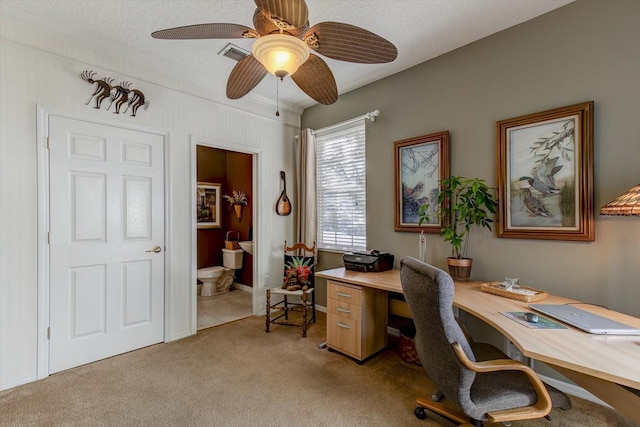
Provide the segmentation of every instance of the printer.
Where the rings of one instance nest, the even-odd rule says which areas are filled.
[[[364,272],[379,272],[389,270],[393,268],[394,259],[394,255],[387,252],[381,252],[377,250],[368,251],[345,253],[343,256],[344,267],[349,270]]]

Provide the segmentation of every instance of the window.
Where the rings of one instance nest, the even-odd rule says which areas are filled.
[[[345,251],[366,250],[366,191],[365,146],[365,119],[315,132],[316,144],[317,240],[319,248]]]

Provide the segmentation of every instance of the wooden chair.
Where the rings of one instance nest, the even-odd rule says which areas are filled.
[[[298,243],[288,248],[286,240],[284,246],[284,276],[282,286],[266,290],[266,332],[270,332],[270,325],[275,324],[302,327],[302,337],[307,337],[308,326],[316,321],[315,288],[316,242],[311,248],[302,243]],[[301,312],[302,319],[299,323],[290,319],[290,312]],[[282,299],[272,303],[272,296],[282,296]],[[289,301],[290,297],[296,298],[294,302]],[[311,310],[311,316],[308,315]]]
[[[456,320],[453,311],[454,284],[450,274],[410,257],[404,257],[401,261],[400,275],[404,296],[414,320],[416,330],[415,345],[423,368],[440,391],[430,398],[418,398],[415,414],[420,420],[426,417],[425,409],[436,413],[455,423],[466,426],[481,426],[484,421],[507,424],[512,421],[547,417],[553,406],[568,410],[572,404],[564,393],[543,383],[529,366],[510,359],[497,348],[489,344],[469,342]],[[444,405],[439,401],[445,397],[454,405]]]

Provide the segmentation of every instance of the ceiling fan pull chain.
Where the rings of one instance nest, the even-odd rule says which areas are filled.
[[[280,114],[279,111],[279,80],[280,79],[276,78],[276,96],[277,100],[276,111],[276,115],[278,118]]]

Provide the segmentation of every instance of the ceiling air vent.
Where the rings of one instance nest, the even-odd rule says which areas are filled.
[[[229,58],[233,60],[238,61],[249,55],[249,52],[229,42],[218,54]]]

